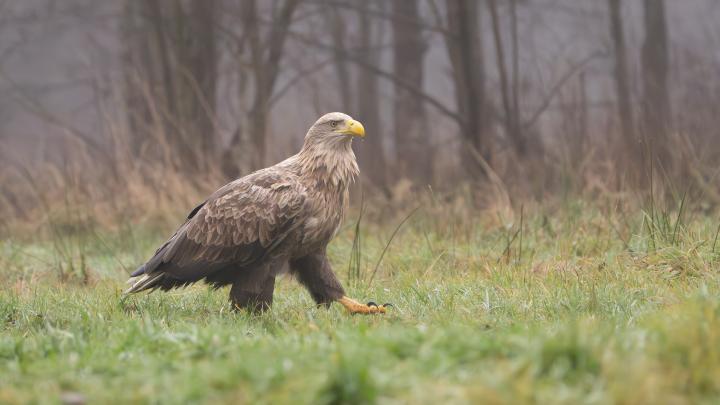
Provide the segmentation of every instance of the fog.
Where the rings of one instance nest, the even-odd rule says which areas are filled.
[[[403,177],[417,184],[454,185],[462,180],[481,181],[488,178],[487,167],[479,168],[462,150],[473,149],[509,184],[519,175],[547,192],[565,171],[584,185],[588,172],[605,178],[611,188],[627,183],[610,173],[630,168],[643,178],[652,159],[623,153],[634,141],[667,164],[667,170],[681,181],[690,171],[684,166],[713,167],[720,139],[715,121],[720,108],[720,45],[720,4],[712,0],[661,1],[619,0],[628,83],[617,87],[618,46],[612,35],[608,0],[540,0],[357,2],[339,0],[233,1],[157,1],[29,0],[3,2],[0,11],[0,171],[77,161],[71,151],[88,147],[90,167],[118,165],[106,159],[122,145],[131,159],[179,171],[214,171],[228,179],[272,163],[296,151],[308,126],[322,113],[343,110],[366,124],[369,140],[356,147],[365,181],[386,189]],[[668,94],[668,121],[652,126],[647,112],[654,109],[647,74],[662,78]],[[627,87],[633,128],[621,132],[617,88]],[[659,151],[675,137],[689,145],[685,155]],[[647,15],[658,11],[665,15],[654,31],[648,27]],[[643,49],[666,49],[656,58],[643,62]],[[399,63],[404,48],[419,62]],[[167,147],[178,160],[169,160],[160,150]],[[372,173],[380,156],[384,173]],[[420,174],[417,169],[430,163],[430,173]],[[651,61],[667,59],[667,70]],[[464,18],[451,18],[456,8]],[[453,184],[440,180],[453,174]],[[411,43],[398,43],[398,34]],[[652,38],[659,31],[667,38]],[[413,164],[415,158],[430,161]]]

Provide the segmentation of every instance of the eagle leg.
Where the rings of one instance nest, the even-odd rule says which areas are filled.
[[[324,249],[320,251],[303,257],[294,259],[289,262],[291,272],[295,275],[300,282],[306,287],[317,304],[326,306],[335,301],[339,302],[351,313],[371,314],[378,313],[385,313],[389,304],[382,305],[380,306],[372,302],[365,305],[346,296],[344,290],[332,269]]]
[[[345,293],[339,281],[332,270],[324,250],[299,258],[294,259],[289,262],[291,272],[295,275],[298,280],[310,293],[314,301],[319,305],[329,306],[333,302],[343,297]]]
[[[230,301],[234,310],[247,310],[253,313],[261,313],[270,309],[272,304],[275,280],[275,277],[267,277],[261,284],[255,285],[248,285],[247,280],[240,279],[235,281],[232,286],[230,292]]]
[[[360,313],[361,314],[365,314],[386,313],[387,307],[391,306],[390,304],[378,305],[373,302],[369,302],[368,304],[363,304],[353,299],[346,296],[344,296],[337,301],[341,304],[352,314]]]

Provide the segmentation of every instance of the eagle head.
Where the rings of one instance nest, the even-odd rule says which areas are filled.
[[[365,137],[365,131],[362,124],[346,114],[338,112],[332,112],[324,115],[317,120],[308,131],[305,138],[305,145],[336,147],[341,145],[345,146],[349,144],[354,137]]]
[[[301,172],[310,173],[323,183],[328,184],[347,186],[359,173],[356,159],[351,146],[353,137],[365,137],[365,131],[362,124],[346,114],[338,112],[332,112],[322,116],[311,126],[306,135],[303,147],[296,158],[301,167]]]

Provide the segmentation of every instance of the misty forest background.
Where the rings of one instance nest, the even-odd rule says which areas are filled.
[[[715,404],[720,396],[720,178],[720,0],[0,0],[0,403],[394,403]],[[344,110],[365,125],[367,136],[354,144],[362,174],[351,190],[351,211],[326,252],[349,297],[394,305],[384,316],[349,316],[340,305],[319,309],[302,287],[285,276],[276,286],[273,309],[262,316],[230,311],[225,292],[197,286],[169,293],[122,295],[128,275],[146,260],[197,204],[228,181],[298,152],[306,131],[322,113]]]
[[[73,214],[112,224],[131,219],[164,218],[177,222],[177,216],[226,181],[281,160],[299,149],[306,129],[324,112],[343,110],[364,123],[369,136],[354,145],[363,174],[354,194],[389,201],[406,201],[419,193],[447,196],[460,195],[475,206],[568,195],[629,197],[689,194],[711,207],[719,201],[717,170],[720,157],[720,3],[712,0],[663,1],[659,0],[417,0],[389,1],[308,0],[247,1],[213,0],[126,0],[117,2],[29,0],[0,2],[0,230],[7,234],[19,224],[37,224],[55,213],[69,222],[68,207],[82,207]]]

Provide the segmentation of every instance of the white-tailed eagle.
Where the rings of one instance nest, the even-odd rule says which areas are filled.
[[[326,254],[326,248],[341,224],[348,202],[348,187],[360,172],[351,146],[353,137],[365,137],[365,130],[361,123],[342,113],[328,113],[318,119],[306,134],[303,146],[299,153],[275,165],[255,172],[225,185],[194,209],[172,237],[160,247],[150,259],[133,273],[127,293],[158,289],[167,290],[204,280],[215,287],[231,284],[230,300],[234,307],[261,312],[272,304],[275,278],[286,267],[308,289],[315,302],[327,305],[336,300],[353,313],[385,313],[385,305],[363,304],[345,296],[343,288],[332,270]]]

